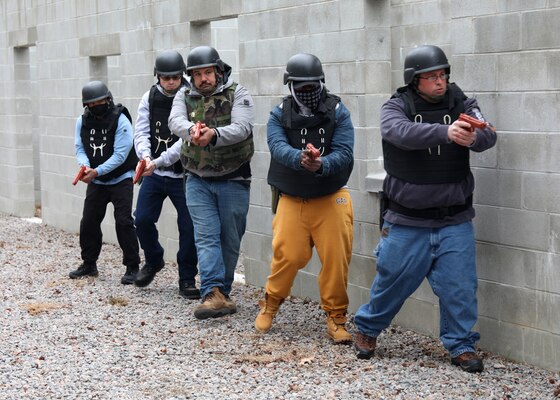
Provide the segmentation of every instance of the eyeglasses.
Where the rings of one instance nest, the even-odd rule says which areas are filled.
[[[448,79],[450,75],[448,74],[441,74],[439,75],[434,75],[426,77],[419,76],[419,79],[425,79],[435,83],[438,79],[445,80],[447,80]]]
[[[160,77],[163,81],[176,80],[181,80],[182,76],[180,75],[175,75],[171,76],[160,76]]]

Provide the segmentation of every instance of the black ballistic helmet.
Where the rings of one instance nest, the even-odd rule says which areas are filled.
[[[84,106],[88,103],[100,100],[106,98],[112,98],[112,94],[104,83],[100,81],[92,81],[83,86],[82,91],[82,102]]]
[[[442,49],[433,45],[424,45],[412,49],[406,56],[404,64],[404,81],[405,85],[410,84],[418,74],[441,69],[445,69],[448,75],[450,72],[450,66],[446,56]]]
[[[217,50],[212,47],[208,46],[199,46],[191,50],[188,56],[187,60],[187,64],[186,73],[190,76],[193,69],[203,68],[213,66],[218,68],[222,73],[224,70],[224,62],[220,58]]]
[[[300,53],[295,55],[294,55],[288,60],[286,70],[284,73],[284,84],[286,84],[290,81],[320,81],[325,82],[321,61],[314,55],[306,53]]]
[[[186,71],[186,67],[183,58],[180,53],[174,50],[166,50],[161,53],[156,57],[154,71],[154,76],[158,75],[163,76],[172,76],[181,74]]]

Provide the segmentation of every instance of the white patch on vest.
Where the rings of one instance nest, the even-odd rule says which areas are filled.
[[[103,157],[103,149],[106,145],[106,143],[104,143],[98,146],[94,144],[90,144],[90,147],[94,150],[93,155],[93,157],[96,157],[96,153],[99,148],[100,152],[100,156]]]
[[[157,136],[155,136],[158,142],[155,152],[157,153],[161,142],[165,143],[166,151],[168,150],[168,143],[172,141],[172,138],[170,137],[167,139],[162,139],[161,137]]]
[[[337,198],[336,199],[336,203],[339,204],[343,204],[343,205],[347,204],[347,199],[344,197],[339,197]]]

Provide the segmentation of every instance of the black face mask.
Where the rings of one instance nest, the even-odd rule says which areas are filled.
[[[105,103],[103,104],[96,105],[94,106],[88,107],[91,113],[96,117],[100,117],[104,116],[107,112],[109,108],[109,104]]]

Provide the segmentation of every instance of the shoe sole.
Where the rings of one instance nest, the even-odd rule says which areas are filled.
[[[346,339],[335,339],[329,335],[328,336],[334,344],[350,344],[354,341],[353,340],[352,338]]]
[[[357,358],[360,359],[364,360],[368,360],[372,358],[374,354],[374,351],[370,353],[370,352],[363,351],[358,349],[354,346],[355,353]]]
[[[148,280],[144,280],[142,281],[134,280],[133,282],[135,286],[140,287],[145,287],[151,284],[155,277],[155,275]]]
[[[184,298],[190,300],[198,300],[201,298],[200,293],[196,294],[187,294],[183,292],[180,291],[180,295]]]
[[[203,320],[211,318],[216,318],[223,317],[227,315],[230,315],[231,313],[229,309],[221,309],[215,310],[206,309],[199,311],[195,311],[194,314],[195,318],[200,319],[198,320]]]
[[[77,279],[91,277],[98,277],[99,274],[97,273],[93,273],[95,274],[88,274],[76,276],[69,275],[69,278],[72,279]]]
[[[470,373],[479,373],[483,372],[484,368],[483,364],[464,367],[462,366],[458,363],[452,362],[452,365],[460,367],[462,371]]]

